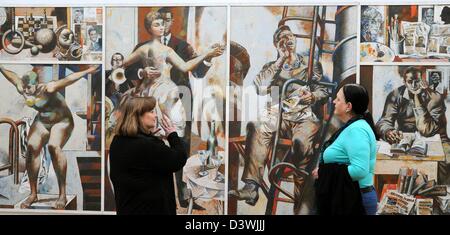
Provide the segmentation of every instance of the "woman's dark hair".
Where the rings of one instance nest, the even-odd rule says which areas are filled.
[[[361,85],[357,84],[347,84],[342,87],[344,96],[346,102],[350,102],[352,105],[352,111],[357,115],[361,115],[367,122],[370,126],[374,133],[377,140],[380,138],[376,130],[372,115],[368,110],[369,98],[368,92],[367,92],[366,88]]]

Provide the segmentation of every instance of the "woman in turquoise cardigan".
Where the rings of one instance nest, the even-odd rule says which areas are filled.
[[[356,84],[347,84],[342,87],[337,94],[333,102],[335,106],[334,115],[344,123],[346,124],[341,128],[325,143],[323,153],[320,160],[321,164],[325,164],[334,163],[347,165],[348,173],[353,181],[358,181],[359,186],[361,193],[363,205],[367,215],[375,215],[377,208],[377,197],[373,182],[376,159],[376,142],[379,138],[374,125],[373,119],[368,109],[369,98],[367,90],[363,86]],[[312,174],[316,177],[320,177],[320,170],[315,170]]]

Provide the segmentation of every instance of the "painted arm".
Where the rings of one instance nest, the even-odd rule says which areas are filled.
[[[323,85],[322,85],[315,83],[311,83],[310,87],[314,98],[313,99],[313,103],[317,103],[322,104],[326,102],[329,96],[329,93],[327,88]],[[322,66],[320,62],[316,62],[314,65],[313,71],[313,75],[312,79],[315,81],[320,82],[323,76],[323,71]]]
[[[23,92],[23,84],[21,80],[18,75],[14,72],[6,69],[1,65],[0,66],[0,71],[5,77],[8,81],[14,85],[20,94],[24,93]]]
[[[208,52],[198,56],[186,62],[171,48],[169,50],[168,58],[170,63],[183,72],[186,72],[191,71],[194,69],[207,58],[211,58],[214,57],[219,56],[223,53],[223,49],[220,47],[211,47],[208,51]]]
[[[126,68],[135,63],[140,61],[143,56],[143,51],[148,47],[142,46],[141,46],[130,54],[130,56],[125,59],[123,63],[123,67]]]
[[[128,64],[125,68],[124,66],[125,72],[126,79],[135,80],[139,79],[138,76],[138,70],[144,67],[141,61],[139,59],[138,62],[132,63],[133,64]],[[132,53],[136,51],[145,44],[140,44],[136,45],[132,52]]]
[[[256,78],[253,82],[253,84],[256,89],[256,93],[261,96],[268,95],[271,91],[272,83],[276,78],[276,77],[279,72],[281,64],[276,62],[274,63],[268,63],[264,65],[261,71],[257,74]]]
[[[415,107],[413,110],[416,118],[416,127],[420,134],[426,137],[430,137],[438,133],[440,129],[440,125],[442,125],[442,120],[446,120],[445,117],[445,113],[446,109],[443,96],[434,92],[430,94],[430,101],[426,105],[424,101],[419,101],[419,95],[415,95]]]
[[[207,57],[202,63],[200,63],[191,71],[193,76],[196,78],[203,78],[209,70],[211,66],[211,57]],[[190,44],[186,42],[180,53],[176,53],[185,61],[190,60],[197,57],[198,56]],[[211,47],[220,46],[219,44],[215,44]]]
[[[376,122],[376,127],[382,138],[387,141],[388,140],[387,135],[388,131],[395,130],[395,123],[398,117],[399,112],[399,108],[397,103],[396,101],[396,97],[392,91],[387,97],[385,102],[384,109],[384,110],[381,117],[377,123]]]
[[[70,85],[74,83],[86,75],[89,74],[95,73],[99,66],[100,65],[90,65],[89,68],[83,71],[73,73],[64,78],[57,81],[53,81],[46,84],[46,92],[51,93],[53,93]]]

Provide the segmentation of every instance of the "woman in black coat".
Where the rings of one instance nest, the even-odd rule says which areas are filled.
[[[187,158],[187,153],[170,120],[167,116],[163,115],[161,122],[161,126],[166,134],[166,138],[170,145],[170,147],[166,145],[161,139],[153,135],[157,131],[157,117],[154,109],[157,101],[152,97],[136,97],[127,101],[122,109],[122,114],[117,123],[115,136],[110,147],[110,177],[114,187],[117,214],[176,214],[176,206],[173,177],[173,173],[181,169],[185,165]]]

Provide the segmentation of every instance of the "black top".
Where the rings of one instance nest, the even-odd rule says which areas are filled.
[[[115,136],[110,147],[110,177],[114,187],[117,214],[176,214],[176,206],[173,177],[173,173],[181,169],[185,165],[187,158],[187,154],[181,140],[175,131],[168,136],[169,147],[160,139],[151,135],[140,134],[136,137]]]

